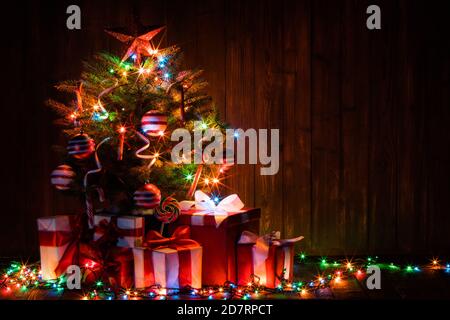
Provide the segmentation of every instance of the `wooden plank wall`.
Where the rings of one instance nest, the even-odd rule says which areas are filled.
[[[52,124],[53,114],[42,106],[45,99],[55,94],[51,87],[57,81],[78,76],[82,61],[100,49],[120,52],[122,46],[102,32],[105,27],[127,25],[133,21],[133,12],[139,12],[143,24],[167,24],[165,44],[178,44],[184,49],[186,67],[203,67],[212,94],[223,117],[236,128],[279,128],[281,141],[280,170],[276,176],[261,176],[257,165],[236,166],[229,182],[231,192],[237,192],[247,205],[262,207],[261,231],[280,230],[287,237],[302,235],[306,237],[300,248],[311,254],[326,255],[387,254],[438,254],[450,250],[449,228],[450,164],[449,46],[444,4],[402,0],[375,0],[382,10],[382,31],[367,31],[365,8],[374,1],[360,0],[333,1],[329,0],[252,0],[242,1],[220,0],[135,0],[131,1],[51,1],[25,3],[9,12],[1,21],[5,48],[2,91],[3,129],[7,134],[1,167],[3,180],[0,255],[35,255],[37,251],[36,217],[74,211],[79,208],[78,201],[63,198],[49,186],[49,173],[58,163],[50,145],[64,142]],[[65,28],[65,8],[74,2],[82,8],[82,31],[70,31]]]

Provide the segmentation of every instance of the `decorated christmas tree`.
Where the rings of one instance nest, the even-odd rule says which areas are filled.
[[[58,113],[59,119],[55,122],[61,126],[69,141],[67,147],[59,147],[64,163],[52,173],[52,182],[58,189],[86,196],[88,216],[92,216],[95,211],[103,210],[112,213],[126,214],[158,209],[161,201],[168,197],[170,203],[191,198],[197,187],[211,193],[219,193],[219,187],[231,162],[224,157],[222,164],[204,162],[193,164],[196,147],[193,142],[191,151],[180,156],[187,161],[172,162],[171,151],[176,142],[171,141],[171,132],[182,127],[192,133],[213,128],[224,132],[225,124],[220,121],[211,99],[206,92],[207,83],[201,76],[202,70],[181,70],[182,51],[176,46],[160,48],[154,40],[161,36],[162,26],[136,36],[132,36],[108,29],[108,34],[129,46],[122,57],[109,53],[100,53],[84,64],[81,80],[65,81],[57,85],[57,89],[68,94],[68,102],[49,100],[48,104]]]

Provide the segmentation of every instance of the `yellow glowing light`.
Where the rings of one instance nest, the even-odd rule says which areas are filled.
[[[219,179],[215,178],[213,178],[212,182],[215,184],[219,183]]]
[[[81,299],[84,300],[88,300],[88,298],[89,297],[85,296]]]
[[[213,292],[213,290],[211,288],[209,291],[209,294],[212,294]]]
[[[154,81],[158,81],[158,77],[156,77],[155,76]]]
[[[158,132],[159,136],[164,136],[164,131],[160,131]]]
[[[123,126],[122,125],[119,129],[119,133],[125,133],[126,132],[126,128]]]
[[[346,265],[348,269],[351,269],[352,268],[352,264],[349,262],[350,263],[346,263],[348,264]]]
[[[153,156],[155,158],[157,158],[161,155],[159,153],[155,153]]]
[[[435,259],[432,261],[433,265],[438,265],[438,263],[439,263],[437,259]]]
[[[306,295],[307,291],[304,289],[301,290],[301,295]]]
[[[139,70],[139,74],[140,74],[144,73],[145,69],[141,67]]]
[[[221,286],[219,289],[219,292],[223,292],[223,288]]]
[[[148,51],[150,52],[149,53],[152,55],[156,55],[158,53],[158,49],[152,49]]]
[[[207,186],[210,182],[211,181],[207,178],[206,179],[205,177],[204,182]]]
[[[248,282],[247,285],[250,286],[253,284],[250,282]]]
[[[125,77],[127,76],[127,72],[125,71],[121,74]]]
[[[126,295],[130,295],[131,292],[128,290],[126,291]]]
[[[159,292],[160,295],[167,295],[167,290],[165,289],[160,289]]]
[[[338,275],[335,279],[335,282],[340,282],[341,281],[341,277],[339,276]]]

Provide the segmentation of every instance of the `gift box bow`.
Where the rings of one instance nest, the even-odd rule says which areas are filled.
[[[239,239],[238,244],[254,244],[256,259],[259,261],[263,261],[267,259],[269,254],[269,249],[271,245],[276,246],[281,246],[293,244],[303,239],[305,237],[301,236],[295,238],[287,239],[280,239],[280,232],[278,231],[272,232],[268,234],[261,236],[258,235],[249,231],[244,231]]]
[[[179,226],[174,232],[171,237],[166,238],[156,231],[151,230],[146,234],[145,239],[142,245],[143,247],[147,247],[156,250],[164,248],[169,248],[177,250],[194,248],[200,246],[200,244],[194,240],[190,239],[190,226]]]
[[[134,237],[140,235],[141,228],[133,229],[123,229],[118,227],[117,223],[118,217],[116,216],[112,216],[109,222],[107,219],[102,219],[95,227],[95,232],[102,235],[97,241],[98,243],[113,242],[117,242],[118,239],[124,237]]]
[[[197,190],[194,195],[194,201],[189,201],[185,200],[180,202],[180,206],[182,211],[187,211],[194,208],[200,211],[195,213],[195,215],[214,215],[216,222],[217,227],[227,218],[229,213],[234,212],[240,212],[244,205],[244,204],[241,200],[237,194],[233,194],[226,197],[216,204],[208,195],[201,191]]]

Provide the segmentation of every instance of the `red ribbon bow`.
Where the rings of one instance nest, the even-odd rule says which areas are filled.
[[[80,242],[83,232],[83,228],[80,216],[77,216],[76,218],[70,221],[71,227],[71,231],[63,232],[58,231],[59,237],[58,244],[61,245],[68,243],[67,247],[54,272],[58,275],[64,274],[70,265],[82,265],[88,262],[97,261],[100,259],[100,255],[99,251],[87,243]],[[44,232],[40,232],[40,238],[48,240],[48,234]]]
[[[166,238],[156,231],[150,230],[146,235],[145,240],[143,244],[144,247],[148,247],[154,250],[158,249],[167,248],[175,249],[176,250],[193,248],[199,246],[199,243],[191,239],[190,238],[190,226],[179,226],[174,232],[170,238]]]

